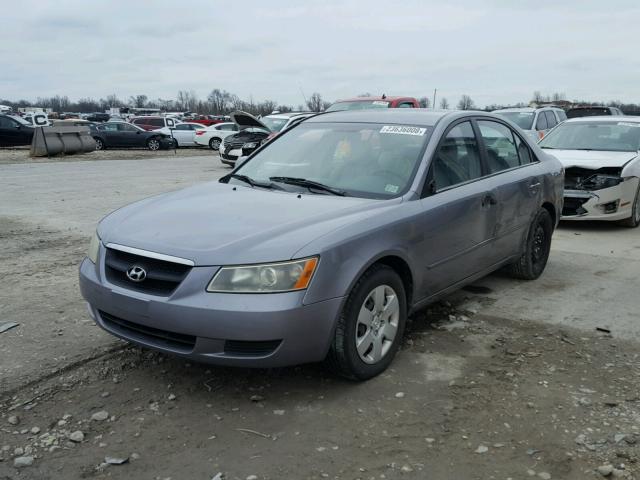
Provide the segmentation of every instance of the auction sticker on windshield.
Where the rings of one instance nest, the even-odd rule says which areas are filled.
[[[380,131],[380,133],[388,133],[395,134],[412,135],[423,136],[427,130],[426,128],[407,126],[383,126]]]

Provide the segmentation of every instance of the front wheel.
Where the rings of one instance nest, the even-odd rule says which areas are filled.
[[[154,138],[147,140],[147,148],[152,151],[156,151],[160,149],[160,142],[158,139]]]
[[[104,150],[105,148],[104,142],[99,138],[95,137],[94,138],[96,145],[96,150]]]
[[[220,147],[221,141],[221,139],[219,138],[211,138],[209,142],[209,147],[213,150],[218,151]]]
[[[407,313],[406,294],[402,280],[391,267],[380,265],[372,268],[365,273],[356,284],[349,295],[337,325],[331,347],[326,360],[329,367],[338,374],[353,380],[366,380],[383,372],[391,363],[399,347],[403,335]]]
[[[510,275],[516,278],[531,280],[537,279],[543,272],[547,263],[550,252],[551,242],[553,230],[553,222],[550,214],[546,209],[541,208],[536,215],[530,226],[523,255],[514,263],[508,266],[507,270]]]
[[[637,228],[640,224],[640,184],[636,192],[636,193],[632,208],[632,212],[630,217],[626,219],[619,221],[620,225],[630,228]]]

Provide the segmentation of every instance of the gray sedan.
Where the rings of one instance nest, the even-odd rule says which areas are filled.
[[[561,163],[542,151],[514,125],[497,116],[478,112],[437,112],[422,110],[372,110],[328,113],[311,117],[257,150],[252,156],[223,179],[136,202],[102,219],[80,270],[80,286],[92,317],[104,330],[136,344],[204,362],[235,366],[272,367],[325,360],[337,373],[359,381],[375,376],[387,368],[399,348],[408,314],[504,266],[514,277],[533,280],[540,276],[547,262],[553,232],[562,211],[563,173]]]

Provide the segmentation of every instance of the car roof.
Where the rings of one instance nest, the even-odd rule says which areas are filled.
[[[405,99],[409,99],[413,100],[413,97],[403,96],[384,96],[384,98],[381,96],[367,96],[365,97],[357,97],[337,100],[333,103],[349,102],[362,101],[396,101]]]
[[[539,107],[517,107],[494,110],[493,113],[502,113],[515,112],[530,113],[534,113],[537,111],[548,109],[549,110],[563,110],[562,108],[554,106],[543,106]]]
[[[266,115],[263,117],[273,118],[277,118],[288,119],[296,116],[307,115],[315,115],[315,112],[284,112],[282,113],[278,113]]]
[[[575,106],[568,109],[571,110],[591,109],[607,109],[618,108],[616,107],[612,107],[601,105],[593,105],[591,106],[587,105],[583,105],[581,106]]]
[[[579,117],[568,119],[563,123],[584,123],[596,121],[601,122],[621,122],[636,123],[640,123],[640,116],[601,115],[603,116],[593,116]]]
[[[306,123],[342,122],[349,123],[383,123],[406,124],[428,126],[433,126],[441,119],[448,116],[462,116],[466,113],[470,115],[477,114],[490,115],[485,112],[477,111],[467,111],[419,109],[377,109],[355,110],[339,111],[323,113],[312,117],[304,121]]]

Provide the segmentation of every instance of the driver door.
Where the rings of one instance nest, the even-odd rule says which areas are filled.
[[[422,213],[419,227],[424,233],[418,248],[423,265],[424,279],[420,289],[427,298],[434,295],[490,267],[493,262],[492,249],[497,218],[497,194],[489,180],[484,178],[486,167],[483,163],[476,129],[470,120],[465,120],[452,125],[442,138],[431,162],[421,203]]]

